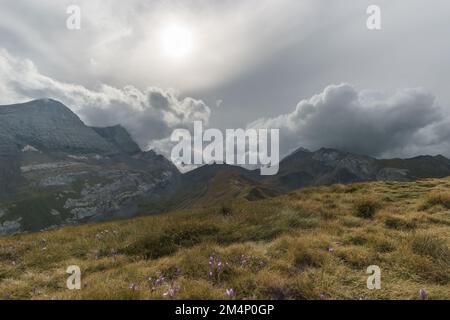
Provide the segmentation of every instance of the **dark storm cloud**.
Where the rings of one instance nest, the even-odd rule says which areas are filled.
[[[249,127],[259,127],[280,128],[281,145],[285,153],[300,146],[315,150],[321,147],[329,147],[374,156],[380,156],[396,154],[401,155],[417,148],[429,145],[434,138],[433,144],[443,150],[446,143],[442,122],[442,109],[438,107],[432,94],[421,88],[399,90],[391,94],[387,94],[373,91],[358,91],[350,84],[329,85],[320,93],[308,99],[300,101],[294,110],[290,113],[267,119],[260,119],[249,125]]]

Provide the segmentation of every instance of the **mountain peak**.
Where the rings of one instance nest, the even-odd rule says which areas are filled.
[[[39,150],[48,151],[61,151],[75,153],[112,153],[116,152],[115,147],[82,122],[77,115],[70,110],[67,106],[53,99],[39,99],[19,104],[0,106],[0,154],[8,154],[20,152],[27,145],[31,146]]]
[[[311,151],[309,149],[302,147],[300,147],[293,152],[293,153],[302,152],[306,153],[310,153]]]
[[[332,148],[328,147],[323,147],[315,151],[315,153],[336,153],[343,154],[347,153],[347,152]]]
[[[13,108],[17,110],[19,110],[23,108],[35,109],[48,108],[60,108],[72,113],[72,111],[66,106],[62,103],[56,100],[48,98],[42,98],[40,99],[36,99],[21,103],[17,104],[6,105],[0,106],[0,108],[5,109],[9,109]]]
[[[283,162],[295,161],[298,160],[298,159],[308,155],[311,154],[311,150],[310,152],[308,149],[301,147],[291,153],[283,159]]]

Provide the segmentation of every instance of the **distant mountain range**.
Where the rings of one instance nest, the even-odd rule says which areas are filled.
[[[55,100],[42,99],[21,104],[0,106],[0,235],[42,230],[62,225],[129,217],[141,214],[160,213],[175,209],[228,205],[233,201],[251,201],[279,195],[302,187],[340,183],[383,180],[402,181],[450,176],[450,160],[442,156],[421,156],[409,159],[378,159],[327,148],[313,152],[300,148],[282,160],[278,174],[274,176],[261,176],[258,170],[247,170],[241,167],[215,164],[203,166],[182,175],[170,161],[152,151],[143,152],[121,125],[103,128],[88,127],[68,108]]]

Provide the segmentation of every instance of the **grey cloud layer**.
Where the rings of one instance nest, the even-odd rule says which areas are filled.
[[[55,80],[40,73],[32,61],[15,58],[5,51],[0,49],[0,104],[16,103],[38,98],[54,98],[64,103],[80,116],[88,124],[98,126],[104,126],[120,124],[127,128],[139,144],[145,149],[153,146],[152,142],[168,137],[174,128],[191,128],[193,120],[202,120],[207,124],[210,116],[210,109],[203,101],[190,98],[180,98],[179,94],[173,90],[168,90],[152,87],[142,91],[130,86],[120,89],[103,84],[98,86],[97,90],[91,90],[79,85],[66,83]]]
[[[281,154],[285,154],[300,146],[312,149],[323,147],[330,147],[375,156],[413,156],[421,153],[442,154],[449,155],[450,122],[432,94],[421,88],[398,90],[391,94],[366,90],[358,91],[354,86],[346,84],[328,86],[320,93],[308,99],[300,101],[292,112],[272,118],[260,119],[250,123],[247,127],[260,128],[280,128]],[[143,91],[129,85],[121,89],[102,84],[94,91],[79,85],[60,82],[40,73],[32,61],[15,58],[5,51],[0,49],[0,104],[15,103],[36,98],[49,97],[59,100],[66,104],[88,124],[98,126],[114,125],[119,123],[125,126],[144,149],[155,148],[167,156],[170,152],[170,135],[175,128],[192,128],[193,120],[202,120],[207,127],[212,111],[203,101],[188,97],[183,99],[176,91],[150,87]]]
[[[13,103],[41,97],[50,97],[60,100],[69,106],[89,124],[102,126],[122,123],[143,147],[151,146],[169,152],[168,137],[174,127],[191,127],[193,120],[203,120],[218,128],[239,128],[259,117],[266,117],[250,125],[280,127],[284,153],[302,145],[311,149],[327,146],[379,156],[407,156],[442,153],[450,156],[449,103],[450,45],[448,39],[450,1],[446,0],[377,0],[382,10],[382,31],[376,32],[368,31],[365,24],[367,6],[374,3],[370,0],[301,0],[256,0],[234,1],[186,0],[149,1],[139,0],[76,0],[82,9],[82,30],[74,32],[65,29],[66,7],[75,2],[70,0],[3,0],[0,12],[0,49],[5,48],[10,52],[0,51],[0,103]],[[173,20],[191,27],[198,45],[189,59],[177,64],[161,55],[159,33],[164,24]],[[420,89],[399,90],[390,94],[370,91],[360,91],[349,85],[331,86],[315,97],[300,102],[295,110],[290,110],[301,98],[310,97],[329,84],[343,81],[387,92],[396,88],[425,86],[430,92]],[[170,87],[180,90],[187,95],[204,99],[184,98]],[[220,104],[224,104],[211,112],[207,105]]]
[[[448,155],[449,122],[432,94],[421,88],[399,90],[391,94],[365,90],[361,91],[347,84],[329,86],[321,93],[299,102],[295,109],[290,113],[267,119],[260,119],[252,123],[247,127],[279,128],[281,135],[281,151],[286,153],[301,146],[311,149],[330,147],[376,156],[409,156],[421,153],[443,153]],[[169,136],[174,128],[191,128],[193,120],[202,120],[207,124],[211,114],[211,109],[200,100],[189,98],[180,98],[178,92],[152,87],[142,91],[130,86],[120,89],[102,84],[95,90],[90,90],[80,85],[61,82],[41,74],[32,61],[15,58],[2,49],[0,53],[0,103],[7,104],[42,97],[49,97],[57,99],[68,105],[74,111],[88,124],[102,126],[118,124],[124,125],[143,148],[154,147],[167,155],[170,149]]]
[[[366,8],[374,2],[370,0],[275,0],[216,1],[206,0],[127,0],[76,0],[82,11],[82,30],[70,31],[65,28],[67,6],[75,2],[71,0],[3,0],[0,15],[0,44],[16,57],[31,58],[44,74],[66,83],[76,83],[92,89],[99,81],[120,88],[130,84],[141,90],[150,86],[162,88],[174,87],[189,96],[200,97],[211,106],[218,100],[226,101],[222,108],[216,108],[210,120],[214,127],[241,127],[258,117],[274,117],[279,113],[286,113],[299,98],[311,96],[329,84],[345,81],[364,87],[385,90],[396,88],[424,86],[436,95],[444,108],[450,104],[450,92],[448,88],[450,69],[450,43],[448,39],[450,2],[446,0],[376,0],[382,11],[382,31],[373,32],[366,29]],[[173,62],[161,53],[160,29],[172,21],[186,25],[192,29],[196,44],[193,54],[181,63]]]
[[[359,91],[354,87],[348,84],[326,86],[323,92],[305,100],[300,101],[296,107],[291,113],[272,118],[258,120],[250,124],[249,127],[259,127],[280,128],[282,150],[286,153],[300,146],[315,150],[321,147],[331,147],[373,156],[411,156],[426,152],[435,153],[445,153],[449,156],[447,138],[450,132],[447,125],[448,120],[443,118],[442,110],[436,103],[434,96],[423,88],[398,90],[392,94],[387,94],[374,91]]]
[[[132,83],[141,88],[150,84],[162,87],[175,87],[182,90],[209,89],[220,83],[228,81],[263,62],[278,51],[299,38],[290,31],[294,25],[307,29],[306,15],[316,7],[310,0],[305,4],[295,0],[279,0],[213,1],[193,0],[189,1],[97,0],[60,1],[48,0],[35,1],[27,0],[14,0],[0,10],[0,35],[2,46],[22,57],[33,57],[33,61],[52,76],[65,81],[73,81],[87,85],[91,84],[87,75],[118,86]],[[161,54],[161,30],[172,23],[188,26],[193,32],[194,53],[182,63],[176,63]],[[81,30],[69,31],[66,27],[66,7],[73,4],[80,5],[82,21]]]

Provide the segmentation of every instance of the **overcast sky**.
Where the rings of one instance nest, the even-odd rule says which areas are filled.
[[[380,157],[407,156],[429,153],[450,155],[450,89],[450,2],[446,0],[270,0],[181,0],[177,1],[111,0],[0,0],[0,104],[14,103],[36,98],[48,97],[62,100],[89,125],[108,125],[123,123],[142,147],[163,148],[172,130],[181,127],[190,128],[194,120],[202,120],[210,126],[219,128],[272,127],[280,128],[283,154],[301,146],[312,149],[333,147]],[[366,9],[371,3],[381,7],[382,30],[368,31]],[[68,30],[66,8],[73,3],[81,8],[81,30]]]

